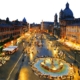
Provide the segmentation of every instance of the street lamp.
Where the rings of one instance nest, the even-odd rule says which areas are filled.
[[[13,41],[11,41],[11,45],[13,46]]]

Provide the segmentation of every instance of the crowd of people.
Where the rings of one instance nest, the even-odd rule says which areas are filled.
[[[3,66],[9,59],[10,61],[10,56],[6,55],[3,53],[2,54],[0,57],[0,66]]]

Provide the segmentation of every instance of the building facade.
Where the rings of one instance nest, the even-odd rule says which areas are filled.
[[[72,11],[69,7],[69,3],[66,3],[66,6],[64,10],[61,9],[59,16],[60,30],[60,37],[62,40],[63,38],[65,42],[67,40],[72,42],[79,43],[80,45],[80,18],[74,18],[73,12]]]
[[[57,12],[54,16],[54,28],[53,33],[56,38],[59,38],[60,36],[60,28],[58,20],[58,17]]]
[[[68,40],[72,42],[80,44],[80,22],[76,24],[75,22],[73,25],[68,25],[66,28],[66,40]]]
[[[11,21],[8,20],[10,19],[2,20],[0,18],[0,43],[4,42],[9,40],[16,39],[21,36],[22,33],[23,35],[24,30],[23,29],[27,27],[25,25],[24,27],[22,20],[21,22],[17,20],[11,22]]]
[[[46,32],[53,33],[54,23],[55,22],[51,22],[43,21],[41,23],[42,27],[41,25],[42,28],[40,29],[44,31],[42,32]]]
[[[30,24],[30,32],[34,33],[33,32],[39,33],[41,29],[41,24],[37,24],[34,23]]]

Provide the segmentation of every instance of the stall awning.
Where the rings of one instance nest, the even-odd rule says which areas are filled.
[[[19,46],[10,46],[8,47],[3,49],[3,51],[12,51],[18,47]]]

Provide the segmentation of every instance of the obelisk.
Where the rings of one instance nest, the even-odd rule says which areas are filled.
[[[41,26],[41,30],[43,30],[43,21],[42,19]]]
[[[29,25],[29,33],[30,31],[30,23]]]

